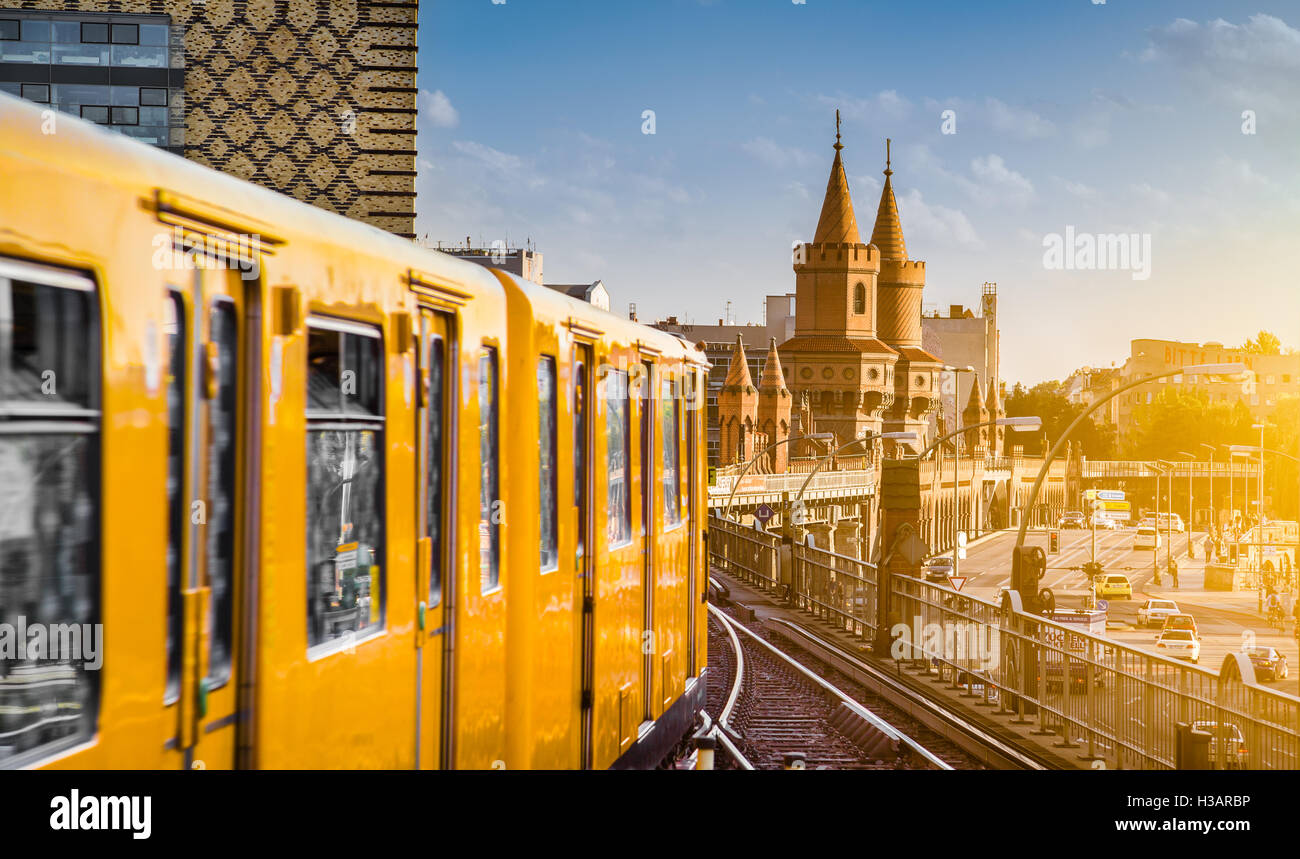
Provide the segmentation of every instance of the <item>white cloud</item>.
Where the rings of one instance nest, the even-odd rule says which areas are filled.
[[[983,248],[983,243],[967,216],[960,210],[925,202],[920,191],[914,188],[909,190],[898,199],[899,215],[909,244],[914,248],[941,243],[951,243],[967,249]]]
[[[1144,182],[1133,186],[1133,191],[1137,197],[1147,202],[1159,205],[1165,205],[1169,203],[1170,199],[1169,193],[1160,189],[1154,187]]]
[[[1062,179],[1058,179],[1065,191],[1077,197],[1087,200],[1092,200],[1096,198],[1098,193],[1096,189],[1083,183]]]
[[[835,96],[819,95],[817,101],[828,108],[840,110],[843,118],[866,122],[882,118],[902,119],[910,113],[912,104],[892,88],[864,98],[848,96],[841,94]]]
[[[523,165],[522,159],[517,156],[502,152],[486,145],[472,141],[454,141],[452,145],[458,152],[499,172],[513,172],[519,170]]]
[[[440,89],[432,93],[422,89],[419,93],[417,104],[421,116],[425,117],[436,127],[456,127],[459,123],[459,115],[446,95]]]
[[[1177,19],[1168,25],[1148,31],[1149,43],[1142,55],[1142,60],[1172,62],[1212,91],[1235,101],[1266,99],[1269,106],[1296,102],[1295,80],[1300,71],[1300,32],[1279,18],[1264,14],[1255,14],[1240,26],[1218,18],[1203,25],[1187,19]]]
[[[1002,157],[996,154],[991,154],[982,158],[974,158],[971,162],[971,170],[981,185],[980,194],[995,201],[1023,203],[1033,198],[1035,193],[1032,183],[1021,174],[1007,167]]]
[[[741,149],[764,164],[774,168],[801,167],[814,163],[810,153],[795,147],[785,147],[766,137],[759,137],[741,144]]]
[[[989,97],[986,101],[986,111],[993,129],[1001,133],[1027,140],[1040,139],[1052,136],[1056,133],[1055,124],[1031,110],[1011,106],[995,98]]]

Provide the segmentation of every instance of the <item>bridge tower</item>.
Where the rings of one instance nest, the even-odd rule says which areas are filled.
[[[769,349],[766,357],[758,390],[757,424],[761,433],[765,434],[769,445],[782,441],[790,435],[792,403],[791,393],[787,387],[776,344],[775,338],[770,338]],[[771,453],[768,460],[771,473],[784,473],[787,468],[789,453],[789,444],[782,444]]]
[[[754,437],[757,427],[759,393],[753,383],[744,349],[742,337],[738,333],[725,382],[718,395],[719,449],[719,464],[724,466],[749,461],[755,452]]]

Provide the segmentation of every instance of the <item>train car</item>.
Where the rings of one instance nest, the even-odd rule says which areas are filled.
[[[705,656],[703,355],[680,341],[543,288],[444,255],[24,101],[0,95],[0,537],[0,768],[589,768],[654,766],[683,738],[703,703]]]

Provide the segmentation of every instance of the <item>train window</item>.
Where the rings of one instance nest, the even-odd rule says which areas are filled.
[[[499,488],[499,466],[497,352],[494,348],[486,347],[480,352],[478,372],[478,392],[480,459],[480,513],[479,534],[481,591],[486,593],[498,587],[500,578],[500,530],[501,508]]]
[[[662,451],[662,469],[661,473],[663,508],[665,524],[671,526],[681,522],[679,457],[680,441],[677,401],[675,396],[673,376],[665,372],[661,381],[660,411],[661,421],[660,435]]]
[[[539,511],[540,567],[542,571],[558,570],[559,556],[557,525],[557,478],[556,455],[557,415],[556,364],[553,357],[541,357],[537,366],[537,380],[539,396],[539,417],[538,440],[539,466]]]
[[[168,351],[167,389],[168,441],[167,502],[168,543],[166,556],[167,588],[166,682],[164,700],[169,704],[178,699],[181,679],[182,587],[181,578],[183,543],[188,507],[183,501],[186,385],[186,338],[184,305],[179,293],[170,292],[164,306],[164,333],[167,337]]]
[[[384,554],[383,405],[380,393],[382,351],[378,331],[372,327],[313,317],[308,329],[307,492],[307,609],[309,647],[328,644],[342,638],[377,631],[383,627],[385,593],[382,561]]]
[[[209,609],[210,638],[209,679],[219,684],[230,677],[232,634],[235,531],[236,455],[238,388],[238,340],[236,312],[232,302],[221,301],[212,308],[209,340],[218,347],[217,396],[209,404],[208,513],[206,557],[206,575],[210,590]]]
[[[574,436],[573,441],[574,463],[574,504],[578,512],[576,555],[579,560],[585,556],[585,536],[587,532],[586,488],[587,478],[587,414],[588,410],[587,391],[587,347],[578,347],[573,370],[573,416]]]
[[[628,372],[605,367],[603,391],[606,408],[606,469],[608,481],[607,508],[607,537],[610,548],[628,544],[631,540],[630,482],[630,415],[628,397]]]
[[[0,259],[0,623],[27,629],[26,648],[0,647],[0,766],[19,766],[89,738],[95,730],[104,635],[99,622],[98,482],[99,422],[97,382],[99,370],[98,322],[91,283],[81,278]],[[37,628],[46,631],[40,639],[31,635]]]
[[[427,401],[427,418],[428,424],[426,462],[426,488],[425,533],[431,540],[431,564],[428,601],[432,605],[438,605],[441,597],[443,489],[443,423],[445,418],[444,365],[445,340],[433,334],[430,339],[427,357],[428,382]]]

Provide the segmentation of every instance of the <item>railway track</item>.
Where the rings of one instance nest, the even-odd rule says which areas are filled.
[[[777,769],[790,766],[814,769],[952,769],[972,766],[955,746],[947,748],[938,736],[925,744],[870,709],[823,676],[830,670],[812,660],[813,668],[774,645],[763,630],[741,622],[726,611],[710,605],[709,668],[723,682],[710,684],[706,708],[723,741],[729,740],[739,754],[718,756],[719,762],[733,757],[740,768]]]
[[[771,618],[765,623],[754,621],[743,623],[727,615],[732,623],[740,624],[797,662],[811,666],[835,688],[867,708],[955,769],[1052,769],[1060,765],[969,719],[937,699],[931,697],[841,647],[808,623]],[[711,575],[710,581],[719,596],[730,596],[724,583]],[[714,657],[713,635],[710,639],[710,665]]]

